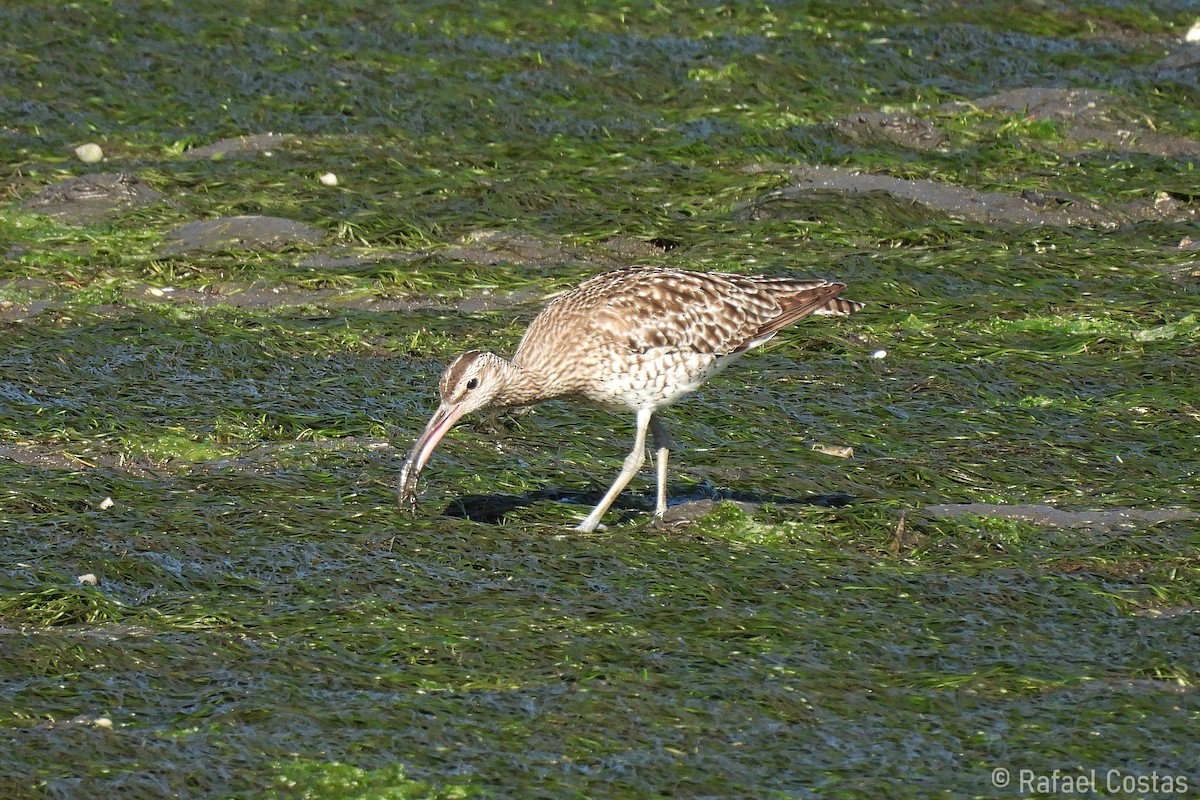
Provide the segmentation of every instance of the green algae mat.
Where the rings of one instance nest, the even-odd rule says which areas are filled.
[[[1188,796],[1200,787],[1200,44],[1187,41],[1197,10],[1190,2],[679,3],[85,2],[66,4],[0,2],[0,703],[0,796],[7,798],[747,798]],[[633,418],[561,402],[464,424],[448,435],[426,471],[420,514],[405,517],[395,503],[399,463],[434,406],[441,366],[468,347],[510,353],[545,297],[605,270],[635,264],[840,279],[866,308],[847,320],[811,319],[789,329],[666,413],[676,440],[670,525],[654,526],[651,470],[633,482],[597,534],[571,531],[611,481],[632,440]]]

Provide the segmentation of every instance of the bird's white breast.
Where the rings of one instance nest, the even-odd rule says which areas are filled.
[[[722,356],[700,353],[672,351],[656,348],[629,357],[623,364],[605,369],[602,364],[598,378],[588,388],[584,396],[590,401],[611,407],[630,410],[665,407],[697,388],[706,380],[737,359],[738,355]]]

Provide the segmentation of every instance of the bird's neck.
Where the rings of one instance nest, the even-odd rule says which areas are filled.
[[[539,378],[535,372],[506,360],[500,359],[500,371],[503,377],[502,388],[490,405],[503,407],[524,406],[533,404],[545,399]]]
[[[512,361],[500,360],[499,370],[504,376],[503,387],[492,401],[491,405],[531,405],[570,395],[579,391],[567,376],[554,367],[554,363],[547,364],[538,359],[529,359],[528,355],[519,351]]]

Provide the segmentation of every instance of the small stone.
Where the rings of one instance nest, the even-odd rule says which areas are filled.
[[[106,510],[114,506],[115,504],[111,497],[107,497],[100,503],[99,508],[102,510]]]
[[[109,730],[113,730],[113,724],[110,718],[106,717],[98,717],[92,723],[94,727]]]
[[[326,172],[320,176],[319,180],[322,185],[332,187],[338,185],[338,177],[333,172]]]
[[[98,584],[98,579],[96,575],[92,573],[89,573],[77,576],[78,584],[94,586]]]
[[[1185,41],[1191,43],[1200,43],[1200,21],[1196,21],[1191,27],[1185,35]]]
[[[84,164],[92,164],[97,163],[103,160],[104,156],[103,152],[100,146],[94,143],[85,143],[75,148],[74,153]]]
[[[887,353],[886,349],[880,349],[872,352],[872,358],[877,359],[882,359],[886,357]]]
[[[839,446],[823,444],[814,444],[812,448],[815,451],[838,458],[849,458],[853,456],[853,448],[848,446]]]

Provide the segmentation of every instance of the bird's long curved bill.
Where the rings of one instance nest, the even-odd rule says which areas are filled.
[[[464,413],[464,406],[460,403],[454,404],[441,404],[415,443],[404,464],[400,474],[398,499],[401,508],[414,509],[417,503],[418,484],[419,476],[437,445],[443,437]]]

